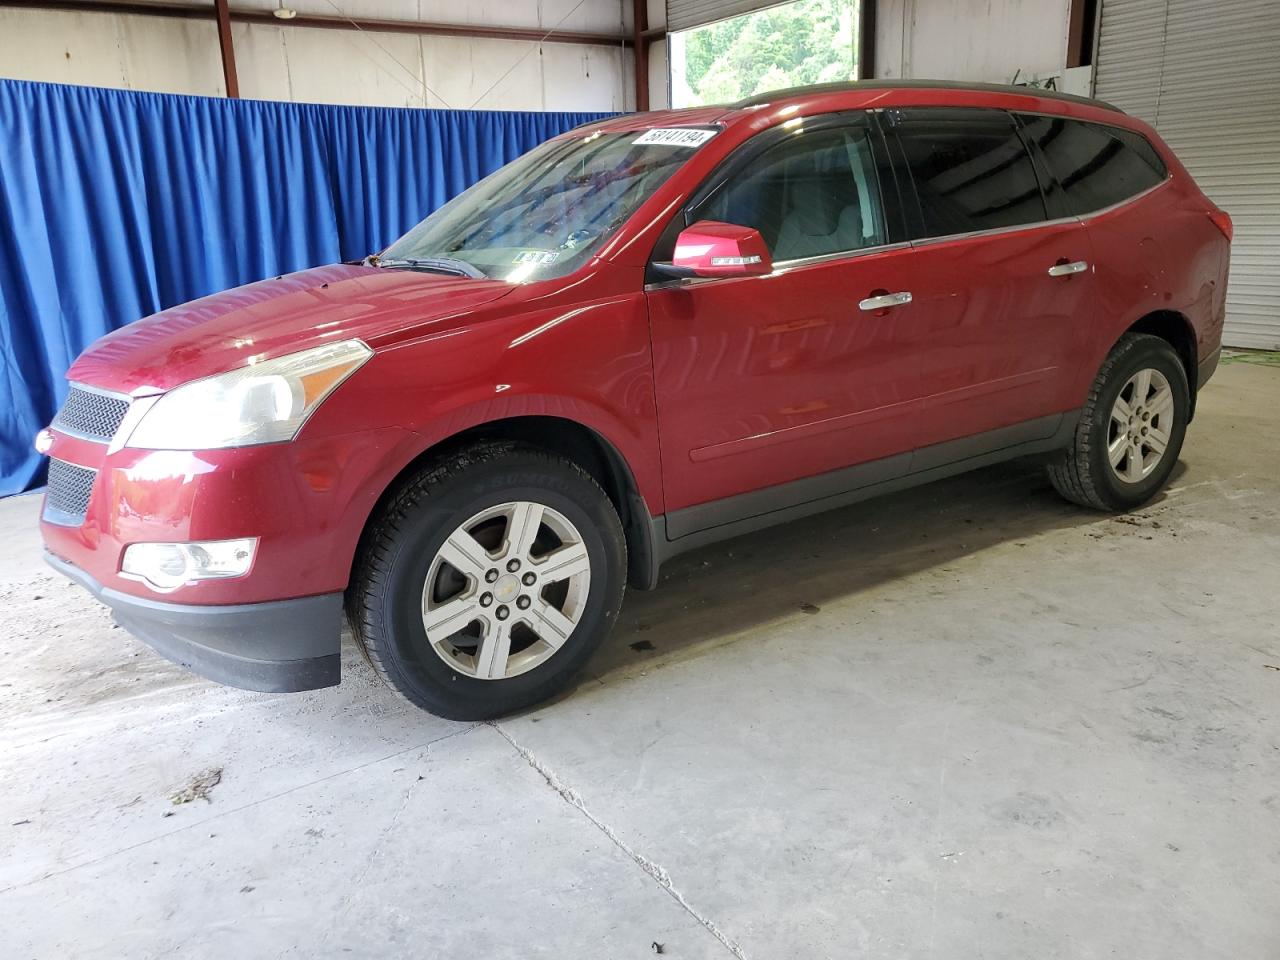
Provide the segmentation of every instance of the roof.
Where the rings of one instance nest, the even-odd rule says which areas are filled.
[[[968,91],[979,93],[998,93],[1029,96],[1080,104],[1122,113],[1115,105],[1100,100],[1037,87],[987,83],[934,80],[894,79],[890,80],[865,80],[819,84],[774,90],[732,103],[728,107],[739,109],[817,94],[902,89]]]
[[[622,114],[603,120],[590,121],[560,136],[569,136],[587,127],[614,132],[634,131],[663,126],[700,126],[723,125],[759,113],[755,108],[770,105],[781,105],[842,94],[865,94],[868,103],[884,104],[891,99],[876,94],[897,91],[916,91],[909,99],[912,105],[919,105],[922,98],[927,101],[929,92],[936,91],[951,94],[946,100],[955,106],[956,93],[1011,96],[1076,105],[1128,116],[1116,106],[1107,102],[1037,87],[933,80],[899,80],[867,80],[819,84],[774,90],[732,103]]]
[[[590,128],[614,132],[639,131],[665,126],[709,126],[717,123],[732,111],[732,107],[724,105],[714,105],[660,110],[635,113],[623,113],[601,120],[591,120],[570,129],[560,136],[571,134]]]

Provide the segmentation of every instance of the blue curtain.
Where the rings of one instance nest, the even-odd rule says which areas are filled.
[[[41,460],[30,447],[36,432],[51,420],[65,394],[64,371],[87,345],[110,330],[170,306],[246,282],[379,250],[456,193],[557,133],[608,114],[409,110],[212,99],[0,80],[0,430],[0,497],[40,483]]]

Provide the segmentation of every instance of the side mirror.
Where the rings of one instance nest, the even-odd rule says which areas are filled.
[[[670,277],[737,277],[769,274],[773,269],[771,254],[759,232],[754,228],[714,221],[700,221],[681,231],[677,238],[672,263],[654,263],[653,267],[657,272]]]

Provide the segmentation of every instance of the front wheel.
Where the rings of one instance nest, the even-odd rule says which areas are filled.
[[[533,705],[564,689],[611,629],[620,605],[625,575],[625,543],[617,512],[599,485],[576,464],[527,445],[491,441],[475,446],[424,470],[404,483],[371,526],[346,602],[353,629],[375,670],[408,700],[440,716],[462,720],[489,719]]]
[[[1123,511],[1137,507],[1152,497],[1165,483],[1180,454],[1190,409],[1190,394],[1186,372],[1178,356],[1167,341],[1147,334],[1125,334],[1103,363],[1084,406],[1071,446],[1047,467],[1052,484],[1063,497],[1081,505],[1107,511]]]

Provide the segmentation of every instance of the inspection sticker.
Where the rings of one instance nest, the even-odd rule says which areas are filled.
[[[699,146],[716,135],[716,131],[690,128],[655,128],[647,131],[631,143],[638,145],[642,144],[676,146],[692,148]]]

